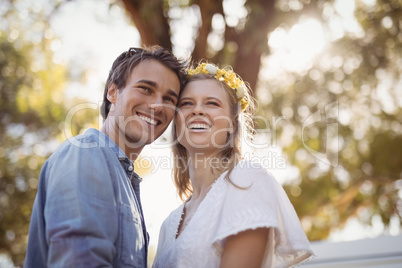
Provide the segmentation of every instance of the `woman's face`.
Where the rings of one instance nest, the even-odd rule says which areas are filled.
[[[214,153],[228,146],[228,135],[234,131],[233,120],[231,113],[231,109],[228,96],[221,84],[217,80],[195,80],[187,84],[182,93],[178,105],[178,111],[175,116],[176,130],[179,143],[183,145],[188,151],[193,152]]]

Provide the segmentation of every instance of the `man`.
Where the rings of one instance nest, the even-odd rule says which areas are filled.
[[[140,178],[134,171],[133,163],[145,145],[154,141],[165,131],[173,117],[184,77],[184,63],[178,60],[168,50],[158,47],[142,49],[133,48],[121,54],[114,62],[105,87],[104,100],[100,111],[105,121],[100,131],[92,129],[63,143],[44,164],[41,173],[36,197],[32,213],[25,267],[147,267],[147,257],[148,235],[146,231],[140,200],[139,188]]]

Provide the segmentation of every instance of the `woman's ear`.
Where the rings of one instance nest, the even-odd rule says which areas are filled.
[[[229,134],[231,134],[235,133],[236,130],[238,126],[238,121],[237,123],[238,117],[237,115],[234,120],[233,120],[231,125],[230,127]]]
[[[116,102],[117,98],[117,91],[118,91],[117,87],[115,83],[111,83],[108,88],[107,97],[107,98],[113,105]]]

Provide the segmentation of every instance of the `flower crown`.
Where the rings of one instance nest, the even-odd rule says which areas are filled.
[[[209,63],[201,63],[194,69],[188,70],[188,77],[198,74],[209,74],[213,75],[217,80],[225,83],[234,90],[237,96],[242,112],[246,109],[249,103],[249,99],[246,93],[247,91],[246,85],[244,83],[232,70],[219,69],[218,67],[213,64]]]

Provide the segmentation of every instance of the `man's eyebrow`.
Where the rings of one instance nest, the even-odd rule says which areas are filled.
[[[137,83],[141,83],[148,84],[148,85],[153,87],[157,87],[157,83],[153,81],[144,79],[142,79],[136,82]]]
[[[155,82],[150,80],[144,79],[142,79],[136,82],[137,83],[143,83],[153,87],[155,88],[159,85]],[[168,89],[168,90],[167,94],[172,96],[176,98],[177,99],[179,98],[177,93],[171,89]]]
[[[167,94],[172,96],[176,98],[178,101],[179,97],[178,94],[174,91],[170,89],[169,89],[167,93]]]

